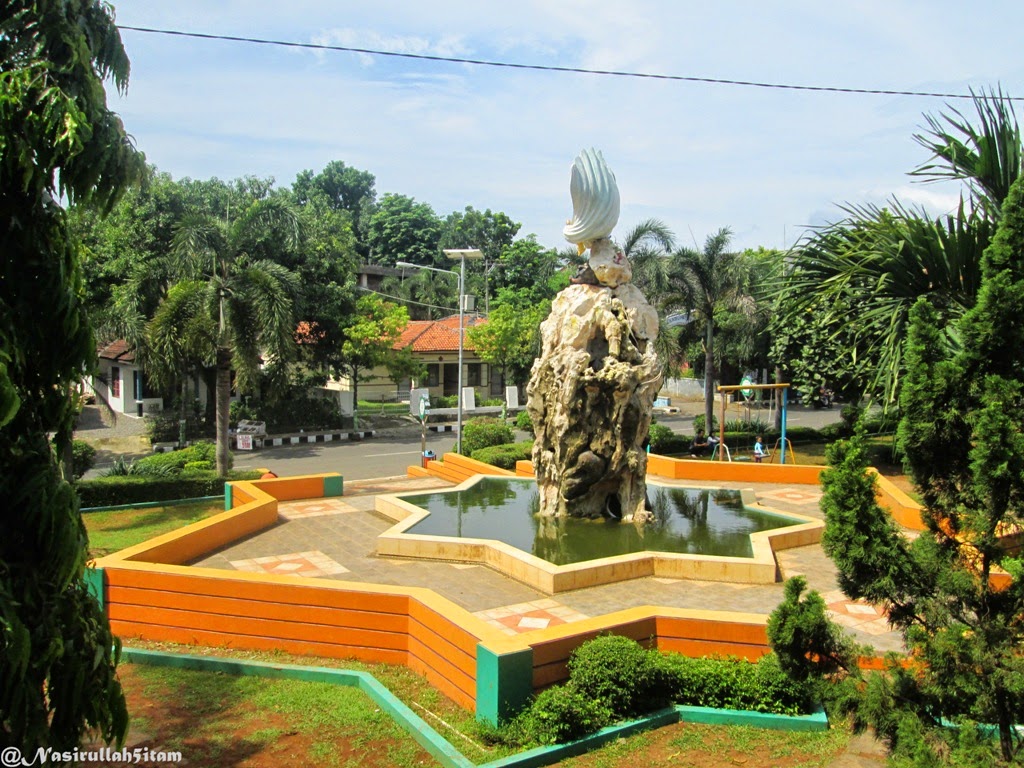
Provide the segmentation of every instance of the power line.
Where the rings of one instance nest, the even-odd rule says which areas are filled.
[[[512,69],[619,77],[738,86],[770,89],[853,94],[924,97],[954,99],[973,99],[975,94],[965,94],[937,92],[802,85],[704,77],[612,70],[592,69],[551,65],[529,64],[380,50],[346,46],[299,42],[193,32],[124,25],[118,25],[121,30],[191,38],[296,48],[357,53],[366,55]],[[1011,101],[1024,101],[1024,97],[1003,97]]]
[[[451,312],[458,312],[457,308],[435,305],[381,292],[364,286],[357,286],[358,290],[374,294],[386,298],[414,305]]]

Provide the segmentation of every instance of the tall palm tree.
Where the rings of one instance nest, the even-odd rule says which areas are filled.
[[[710,433],[713,415],[715,369],[714,332],[716,311],[728,307],[736,296],[740,278],[738,254],[726,251],[732,236],[730,228],[724,228],[708,237],[702,250],[683,248],[674,253],[669,260],[667,272],[667,291],[661,303],[665,310],[678,310],[691,312],[704,325],[705,381],[705,425]]]
[[[221,475],[229,469],[229,408],[232,368],[240,390],[255,385],[262,356],[284,362],[294,350],[295,317],[294,308],[300,285],[294,274],[276,262],[251,257],[272,240],[292,247],[299,242],[299,218],[293,206],[278,198],[268,198],[253,203],[231,222],[204,215],[192,215],[182,220],[176,229],[173,244],[174,252],[182,259],[182,273],[206,280],[208,295],[207,310],[216,325],[216,348],[214,352],[216,371],[216,452],[217,470]]]

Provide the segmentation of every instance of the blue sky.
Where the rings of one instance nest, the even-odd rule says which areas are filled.
[[[580,148],[597,147],[617,177],[623,203],[617,235],[648,216],[665,220],[683,244],[699,243],[723,226],[732,228],[736,247],[787,247],[811,226],[841,217],[839,203],[883,203],[892,196],[939,214],[956,206],[959,186],[914,183],[905,174],[928,158],[911,137],[925,125],[922,114],[948,111],[948,102],[970,112],[970,103],[931,98],[820,93],[502,69],[123,32],[133,71],[128,95],[109,99],[149,162],[178,178],[273,177],[279,185],[289,186],[298,172],[339,160],[376,175],[378,195],[394,191],[430,204],[441,217],[468,205],[504,211],[547,246],[563,247],[561,228],[571,213],[568,170]],[[309,0],[178,0],[173,3],[124,0],[115,3],[118,24],[488,60],[807,85],[961,93],[1000,84],[1009,95],[1024,97],[1023,4],[1017,0],[986,0],[971,7],[945,0],[821,2],[536,1],[320,2]]]

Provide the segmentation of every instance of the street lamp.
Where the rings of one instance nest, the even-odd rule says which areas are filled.
[[[457,392],[457,436],[456,451],[461,453],[462,441],[463,399],[463,368],[464,346],[465,268],[466,260],[482,259],[484,254],[478,249],[447,249],[443,252],[451,259],[461,261],[460,272],[404,262],[396,262],[397,267],[413,268],[455,275],[458,279],[459,311],[459,330]]]

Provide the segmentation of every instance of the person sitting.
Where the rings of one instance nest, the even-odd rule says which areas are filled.
[[[758,435],[755,439],[753,450],[754,461],[757,463],[761,463],[763,458],[768,455],[762,440],[762,436]]]
[[[708,439],[705,435],[704,430],[699,428],[695,431],[695,435],[690,447],[690,457],[696,457],[706,455],[711,449]]]

